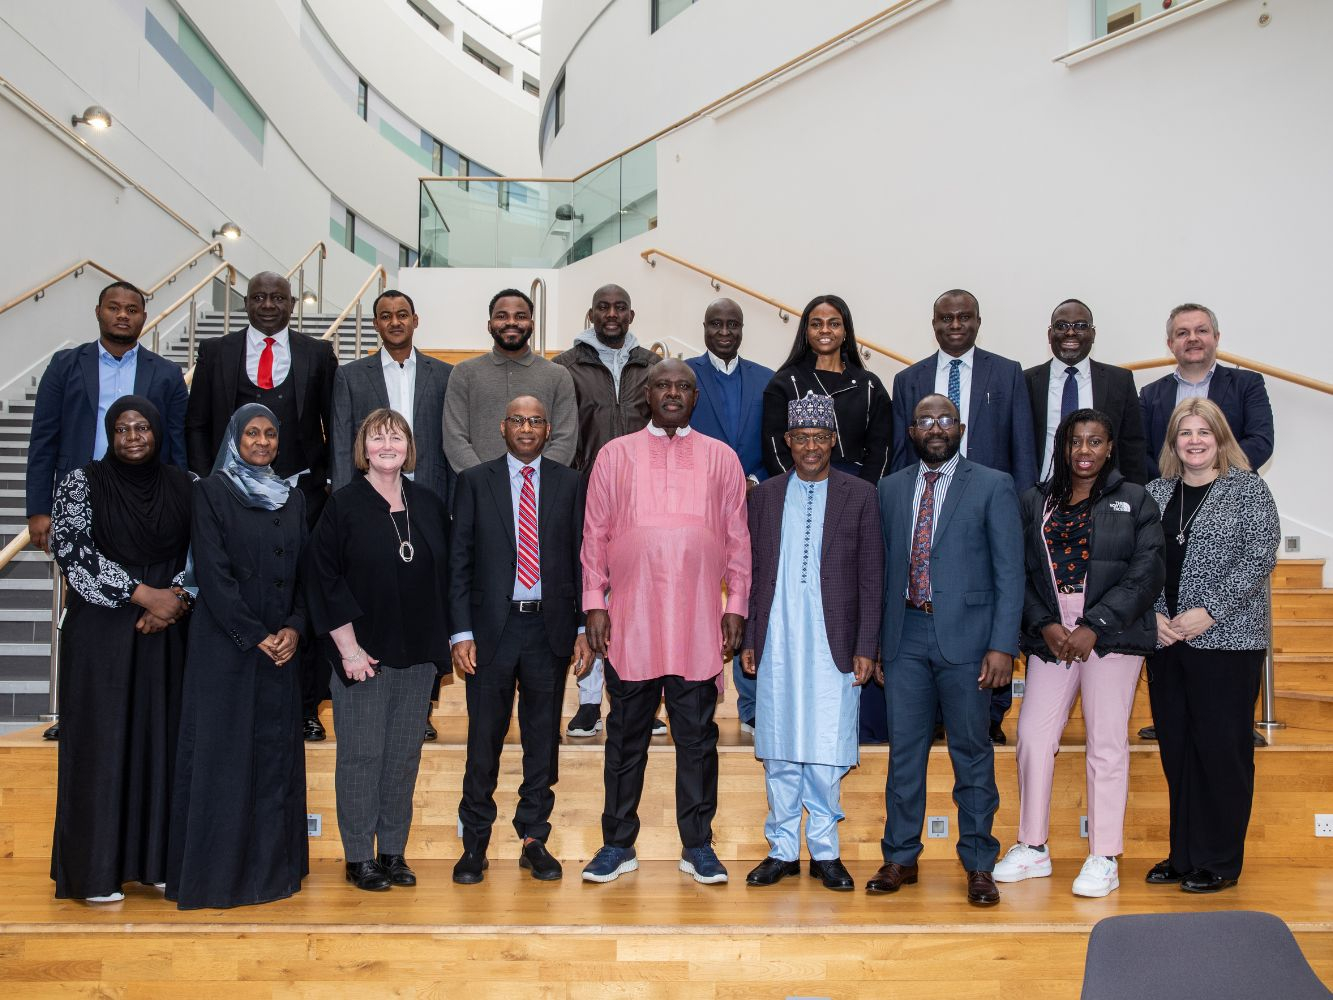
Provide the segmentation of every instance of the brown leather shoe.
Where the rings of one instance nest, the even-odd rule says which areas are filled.
[[[989,906],[999,902],[1000,895],[994,879],[990,872],[970,871],[967,874],[967,894],[968,902],[980,906]]]
[[[894,862],[886,862],[866,884],[866,892],[874,894],[884,894],[896,892],[904,884],[910,885],[918,883],[918,865],[905,866]]]

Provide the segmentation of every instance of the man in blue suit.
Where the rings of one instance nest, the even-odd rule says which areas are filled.
[[[939,351],[896,375],[892,391],[894,426],[897,430],[891,467],[895,471],[914,465],[916,458],[910,434],[911,415],[918,402],[929,393],[945,395],[954,404],[966,429],[960,451],[969,461],[1009,474],[1019,494],[1037,481],[1038,465],[1027,384],[1019,363],[975,347],[981,320],[977,298],[963,289],[954,289],[941,294],[934,303],[932,324]],[[1001,724],[1012,703],[1012,690],[1007,683],[992,694],[989,733],[994,744],[1007,743]]]
[[[95,312],[100,331],[98,341],[55,352],[39,383],[31,429],[26,486],[26,512],[33,545],[49,553],[50,517],[55,486],[73,470],[103,456],[108,447],[103,419],[110,405],[123,396],[133,394],[148,398],[160,409],[164,425],[163,461],[185,468],[186,462],[184,439],[184,417],[188,393],[179,367],[137,343],[147,316],[143,292],[127,282],[116,281],[100,292]]]
[[[1024,593],[1022,528],[1012,479],[959,455],[959,446],[967,430],[952,402],[934,393],[916,404],[908,430],[919,461],[879,482],[879,500],[885,547],[885,598],[880,651],[892,749],[886,791],[887,817],[882,845],[883,865],[866,886],[869,893],[890,893],[917,881],[926,798],[927,764],[937,708],[942,710],[955,777],[953,797],[958,807],[958,855],[967,873],[967,899],[978,906],[996,903],[1000,897],[991,874],[999,847],[991,829],[999,801],[988,724],[990,691],[1009,682],[1018,641]]]
[[[1185,303],[1172,310],[1167,322],[1167,345],[1177,360],[1176,369],[1143,389],[1140,394],[1144,426],[1148,443],[1148,479],[1159,476],[1158,461],[1165,439],[1169,418],[1178,403],[1191,397],[1207,397],[1219,406],[1240,446],[1255,471],[1268,461],[1274,451],[1274,426],[1272,409],[1263,378],[1259,373],[1218,365],[1216,357],[1220,335],[1215,314],[1208,307],[1195,303]]]
[[[771,369],[739,357],[743,336],[743,313],[738,304],[729,298],[718,298],[706,308],[703,324],[705,354],[684,362],[695,371],[698,389],[698,401],[690,422],[692,429],[728,444],[737,454],[747,479],[747,490],[767,478],[762,455],[762,399],[764,391],[774,374]],[[739,657],[733,657],[733,676],[737,693],[737,707],[742,730],[753,733],[756,679],[743,673]]]

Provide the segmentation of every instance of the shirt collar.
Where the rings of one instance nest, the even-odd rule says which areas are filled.
[[[1057,357],[1052,357],[1051,364],[1052,377],[1067,375],[1066,368],[1071,367]],[[1077,370],[1080,376],[1086,377],[1090,377],[1090,365],[1091,361],[1090,356],[1084,358],[1074,366]]]
[[[285,327],[281,330],[272,334],[265,334],[257,330],[252,326],[247,326],[247,342],[250,347],[262,348],[265,338],[271,336],[274,340],[276,345],[286,348],[289,340],[288,329]]]
[[[975,351],[975,346],[956,359],[947,354],[942,350],[937,351],[937,371],[947,371],[950,366],[950,362],[954,360],[960,360],[962,363],[962,367],[970,370],[973,366]]]
[[[123,365],[137,358],[137,353],[139,346],[137,343],[118,359],[107,350],[100,340],[97,343],[99,355],[99,361],[103,361],[115,365]]]
[[[664,438],[668,436],[666,430],[658,427],[650,421],[646,428],[649,433],[655,437]],[[676,430],[675,437],[687,437],[692,429],[687,425]]]
[[[1215,361],[1204,377],[1197,382],[1192,382],[1185,378],[1180,372],[1179,368],[1174,369],[1172,373],[1178,383],[1190,386],[1197,386],[1209,384],[1216,370],[1217,366]]]
[[[924,461],[920,462],[918,471],[919,475],[928,472],[937,472],[944,478],[948,478],[952,476],[956,470],[960,457],[960,453],[955,453],[955,455],[936,469],[932,470],[927,467]]]
[[[729,375],[738,369],[740,362],[740,358],[738,354],[729,362],[725,362],[710,351],[706,351],[706,355],[714,368],[723,374]]]
[[[541,457],[540,455],[530,463],[521,463],[512,453],[506,452],[507,465],[512,479],[521,475],[521,470],[528,467],[534,468],[538,477],[540,476],[540,470],[539,468]]]
[[[398,364],[392,357],[388,350],[381,347],[380,351],[382,367],[386,369],[392,368]],[[414,347],[408,357],[402,366],[403,370],[415,369],[416,364],[416,359],[417,353]]]
[[[535,359],[535,355],[529,346],[525,353],[516,357],[501,353],[499,350],[493,347],[490,356],[493,363],[498,366],[511,362],[526,367],[531,366]]]

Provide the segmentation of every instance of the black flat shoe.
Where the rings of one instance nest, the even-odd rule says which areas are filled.
[[[792,876],[800,876],[800,865],[798,861],[786,861],[769,856],[759,863],[747,876],[746,881],[748,885],[757,886],[772,886],[784,878]]]
[[[812,859],[809,863],[809,873],[811,877],[818,878],[826,888],[837,891],[850,891],[854,889],[854,881],[840,859],[825,860],[821,861]]]
[[[992,722],[989,727],[989,740],[992,745],[999,746],[1003,746],[1007,744],[1007,737],[1002,728],[1002,724],[998,722]]]
[[[1147,873],[1145,880],[1148,884],[1157,885],[1167,885],[1180,883],[1186,874],[1174,870],[1168,859],[1158,863]]]
[[[1197,869],[1184,876],[1180,883],[1181,888],[1184,892],[1203,894],[1214,893],[1236,885],[1238,880],[1234,878],[1225,878],[1209,870],[1203,869]]]
[[[367,891],[387,891],[392,885],[389,877],[377,861],[372,860],[357,862],[346,862],[346,879],[359,889]]]
[[[423,742],[435,742],[438,738],[438,733],[436,729],[432,724],[429,719],[426,720],[423,736]]]
[[[321,742],[326,740],[327,736],[325,728],[317,717],[309,717],[304,720],[303,733],[303,737],[306,742]]]
[[[42,733],[42,740],[53,741],[59,741],[59,722],[55,722]]]
[[[523,845],[519,863],[521,869],[529,870],[533,878],[542,881],[552,881],[561,879],[563,872],[561,864],[547,850],[541,841],[534,840]]]
[[[403,855],[399,854],[392,855],[380,854],[377,859],[379,865],[394,886],[412,887],[418,883],[414,872],[407,864]]]
[[[1155,726],[1151,725],[1142,727],[1137,734],[1141,740],[1150,741],[1157,741],[1157,736]]]
[[[453,868],[452,879],[457,884],[477,884],[483,881],[485,869],[489,866],[487,858],[482,854],[465,851]]]

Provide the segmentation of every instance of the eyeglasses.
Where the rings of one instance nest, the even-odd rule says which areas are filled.
[[[1052,329],[1061,333],[1069,331],[1081,332],[1085,332],[1091,328],[1092,324],[1086,321],[1070,321],[1060,320],[1052,323]]]
[[[113,429],[115,435],[119,437],[124,437],[133,433],[142,436],[148,434],[152,431],[151,425],[147,423],[137,423],[128,425],[122,424],[116,424]]]
[[[723,320],[714,318],[706,321],[707,328],[712,331],[720,331],[724,328],[731,332],[737,332],[741,330],[743,326],[743,322],[738,320]]]
[[[521,429],[525,426],[529,426],[535,430],[545,427],[548,423],[548,418],[541,416],[535,416],[527,417],[515,414],[504,417],[506,423],[516,430]]]
[[[959,425],[960,419],[950,416],[935,417],[931,416],[916,417],[912,422],[912,426],[924,431],[929,430],[937,426],[941,429],[947,431]]]
[[[810,444],[825,445],[829,444],[833,437],[832,433],[824,431],[809,433],[795,433],[789,435],[791,445],[795,447],[804,447]]]

